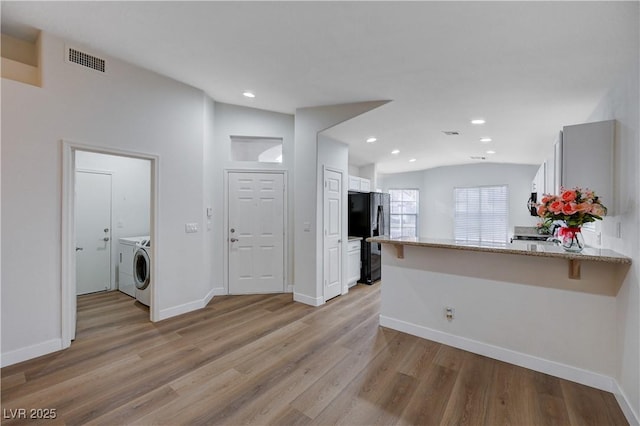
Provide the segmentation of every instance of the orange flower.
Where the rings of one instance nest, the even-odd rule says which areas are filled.
[[[557,200],[553,202],[548,206],[548,210],[553,213],[557,214],[562,212],[563,210],[564,204],[562,201]]]
[[[577,195],[575,190],[565,190],[561,195],[561,199],[566,203],[574,201],[576,199]]]
[[[592,209],[592,204],[587,202],[583,202],[576,205],[576,209],[578,212],[585,213],[590,213]]]
[[[572,215],[578,212],[576,204],[571,202],[572,203],[567,203],[563,206],[562,211],[563,214],[568,215]]]

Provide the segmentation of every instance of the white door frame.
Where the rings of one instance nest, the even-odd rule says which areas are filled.
[[[324,183],[327,171],[335,172],[341,175],[341,209],[340,213],[341,223],[341,232],[340,245],[341,251],[340,255],[341,269],[341,295],[348,293],[348,287],[345,281],[345,268],[346,240],[348,239],[344,234],[345,217],[344,213],[347,205],[345,202],[345,171],[340,169],[328,166],[323,166],[322,183],[322,233],[321,231],[322,239],[322,303],[326,303],[325,269],[325,237],[324,233],[325,217],[325,187]]]
[[[61,331],[62,349],[67,348],[75,338],[76,326],[76,304],[75,217],[75,151],[83,151],[149,160],[151,164],[151,188],[150,237],[154,242],[152,248],[153,253],[158,253],[158,242],[156,237],[158,233],[158,201],[159,167],[160,159],[158,155],[136,152],[74,142],[67,140],[62,140],[62,194],[61,253]],[[157,303],[158,297],[155,290],[158,286],[152,286],[151,291],[150,321],[160,321]],[[152,262],[152,276],[157,277],[157,262]]]
[[[224,207],[223,217],[224,223],[222,240],[224,241],[223,258],[223,274],[225,294],[229,294],[229,246],[228,242],[229,234],[229,218],[228,213],[229,207],[229,173],[248,173],[279,174],[283,175],[284,194],[283,199],[283,218],[284,224],[283,249],[284,253],[283,272],[283,292],[287,292],[288,287],[288,264],[289,266],[288,256],[288,174],[287,170],[279,169],[225,169],[223,182],[224,188]]]
[[[83,168],[76,168],[74,172],[91,173],[96,174],[109,175],[111,178],[110,203],[111,209],[110,213],[109,226],[110,249],[109,252],[110,261],[109,270],[109,290],[113,290],[115,283],[115,277],[113,273],[111,261],[112,261],[113,243],[113,237],[112,239],[113,231],[113,207],[114,203],[113,194],[113,172],[106,170],[89,169]],[[75,197],[74,195],[74,210],[75,208]],[[75,216],[74,218],[74,224],[75,222]],[[74,180],[75,178],[75,173],[74,174]],[[74,185],[75,187],[75,180]]]

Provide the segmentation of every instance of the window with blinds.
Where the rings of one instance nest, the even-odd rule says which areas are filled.
[[[454,188],[455,200],[454,239],[473,242],[491,242],[502,243],[507,241],[508,235],[508,211],[509,207],[508,188],[505,184],[500,186],[486,186],[476,187]]]
[[[390,233],[392,238],[403,237],[416,237],[418,233],[417,229],[418,221],[419,191],[416,189],[389,189],[390,199]]]

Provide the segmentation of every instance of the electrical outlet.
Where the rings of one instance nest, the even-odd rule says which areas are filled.
[[[185,224],[185,232],[188,233],[197,233],[198,231],[198,224],[196,223],[189,223]]]
[[[454,318],[455,313],[455,309],[451,307],[445,307],[445,317],[448,321],[452,321]]]

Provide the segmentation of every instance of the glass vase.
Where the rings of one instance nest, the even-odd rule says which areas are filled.
[[[559,229],[559,235],[562,247],[568,252],[579,253],[583,250],[584,246],[584,241],[582,233],[580,227],[567,227]]]

